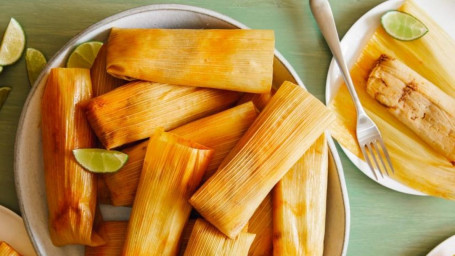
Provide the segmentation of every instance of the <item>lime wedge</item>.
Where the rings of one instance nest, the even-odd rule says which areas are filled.
[[[0,48],[0,66],[10,65],[18,60],[21,56],[25,46],[25,34],[22,28],[18,22],[12,17],[6,29]]]
[[[73,154],[77,162],[88,171],[96,173],[110,173],[118,171],[128,160],[128,155],[124,153],[118,151],[114,151],[102,149],[92,148],[87,148],[85,149],[74,149]]]
[[[97,55],[99,50],[103,44],[102,42],[92,41],[88,42],[86,42],[79,45],[75,48],[68,59],[66,66],[69,68],[91,68],[92,65]]]
[[[33,48],[27,48],[26,53],[26,64],[29,81],[32,87],[34,83],[45,66],[47,62],[45,57],[40,51]]]
[[[11,88],[7,87],[0,87],[0,109],[1,109],[8,96],[10,91],[11,91]]]
[[[388,34],[396,39],[404,41],[410,41],[415,40],[425,35],[429,31],[427,27],[419,20],[415,17],[407,13],[399,11],[387,11],[381,18],[381,23],[383,27]]]

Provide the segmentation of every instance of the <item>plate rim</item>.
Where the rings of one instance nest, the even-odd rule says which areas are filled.
[[[24,249],[22,248],[26,246],[31,246],[34,251],[36,251],[33,242],[31,241],[32,239],[28,235],[28,231],[25,225],[25,222],[22,217],[10,209],[2,205],[0,205],[0,216],[4,216],[7,218],[11,218],[14,222],[13,226],[14,225],[18,225],[18,227],[20,226],[26,231],[25,235],[27,235],[29,245],[26,245],[19,247],[13,249],[18,250]],[[11,245],[10,242],[6,241],[1,238],[0,241],[4,241]],[[22,242],[21,244],[27,244],[23,242]]]
[[[428,196],[428,194],[418,191],[387,176],[375,178],[371,172],[366,162],[355,155],[350,151],[337,142],[338,144],[350,161],[353,164],[366,176],[378,184],[389,189],[406,194],[418,196]],[[376,16],[376,12],[382,12],[388,9],[396,9],[406,1],[402,0],[388,0],[373,7],[358,19],[354,23],[344,35],[341,41],[341,48],[344,53],[346,50],[348,41],[351,41],[357,30],[369,20]],[[341,85],[337,86],[331,84],[331,80],[342,80],[342,78],[338,71],[338,77],[337,72],[338,67],[334,58],[332,58],[327,72],[326,83],[325,102],[327,106],[332,101],[335,94],[334,93]],[[355,53],[353,58],[345,58],[348,63],[348,68],[350,69],[361,52],[359,49]],[[368,40],[367,40],[374,31],[370,27],[367,32],[361,39],[361,45],[365,45]],[[378,24],[380,24],[378,19]]]
[[[29,111],[30,102],[36,93],[39,84],[45,74],[47,74],[58,58],[62,53],[71,49],[80,38],[85,36],[94,30],[107,24],[126,17],[146,12],[168,10],[187,11],[205,15],[215,18],[242,29],[249,29],[249,27],[238,21],[228,16],[212,10],[195,6],[180,4],[151,4],[128,9],[109,16],[89,26],[74,36],[56,52],[46,65],[36,80],[29,93],[23,106],[18,124],[14,147],[14,176],[16,192],[21,213],[24,213],[25,207],[22,199],[23,195],[20,187],[21,179],[19,172],[20,155],[19,148],[24,143],[21,136],[23,132],[25,119]],[[337,174],[340,182],[341,194],[344,207],[345,217],[343,244],[342,255],[346,255],[350,236],[350,207],[343,167],[339,155],[332,138],[328,136],[327,141],[337,168]],[[289,72],[299,86],[305,87],[300,77],[295,70],[279,51],[275,47],[274,55]],[[41,248],[38,242],[32,234],[27,215],[23,214],[22,218],[27,232],[35,250],[38,255],[42,255]]]

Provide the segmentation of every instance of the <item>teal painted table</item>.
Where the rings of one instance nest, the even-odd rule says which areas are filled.
[[[436,198],[411,196],[395,192],[376,184],[356,169],[341,151],[341,156],[345,172],[351,208],[351,234],[348,251],[348,255],[360,256],[367,255],[424,255],[441,241],[455,233],[455,202],[448,201]],[[176,0],[171,3],[188,4],[211,9],[232,17],[252,28],[275,30],[277,48],[297,71],[308,89],[320,99],[324,98],[326,73],[331,59],[331,55],[313,19],[307,1],[303,0],[187,0]],[[164,0],[133,0],[129,1],[113,0],[92,1],[88,0],[68,1],[34,0],[19,0],[9,1],[3,0],[0,4],[0,30],[2,34],[11,16],[15,17],[23,26],[27,35],[27,47],[37,48],[50,58],[72,37],[90,25],[108,16],[127,9],[143,5],[171,2]],[[30,88],[27,78],[24,57],[19,62],[11,66],[6,67],[0,75],[0,86],[9,86],[13,88],[7,101],[0,113],[0,204],[20,213],[14,186],[13,163],[14,142],[18,122],[22,108]],[[344,34],[359,17],[382,1],[378,0],[332,0],[331,2],[340,35]]]

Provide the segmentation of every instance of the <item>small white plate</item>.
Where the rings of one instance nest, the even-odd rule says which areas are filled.
[[[447,239],[440,244],[436,247],[429,253],[428,252],[427,256],[451,256],[455,255],[455,235]]]
[[[27,256],[35,256],[36,254],[34,250],[25,228],[24,223],[21,217],[7,208],[0,206],[0,241],[4,241],[14,248],[18,252],[22,255]]]
[[[396,9],[403,4],[404,0],[391,0],[383,3],[372,9],[360,18],[349,30],[343,38],[341,42],[341,47],[348,67],[352,67],[366,44],[374,32],[380,24],[380,18],[384,12]],[[434,1],[416,0],[417,3],[447,32],[455,39],[455,19],[453,19],[453,10],[455,10],[455,1],[451,0],[442,0]],[[358,168],[366,175],[373,180],[386,187],[404,193],[415,195],[426,195],[386,176],[377,180],[373,176],[366,162],[359,158],[344,147],[341,148],[352,162]],[[333,58],[328,71],[326,86],[326,103],[329,104],[341,84],[342,77]]]

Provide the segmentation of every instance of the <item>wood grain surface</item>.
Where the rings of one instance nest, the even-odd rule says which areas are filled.
[[[347,255],[361,256],[366,255],[424,255],[445,238],[455,234],[455,202],[434,198],[405,195],[388,189],[377,184],[358,171],[340,150],[346,177],[351,209],[351,234]],[[253,28],[275,30],[277,48],[296,70],[309,90],[320,99],[324,99],[325,81],[331,55],[318,29],[309,9],[308,1],[302,0],[173,0],[172,2],[208,8],[229,16]],[[71,38],[90,25],[118,12],[131,8],[149,4],[172,3],[166,0],[133,0],[129,1],[117,0],[101,0],[97,1],[83,0],[72,1],[30,0],[0,0],[0,31],[2,35],[11,16],[22,24],[27,36],[27,46],[41,50],[49,59]],[[8,99],[0,112],[0,204],[20,213],[14,185],[13,164],[14,141],[18,122],[23,105],[30,89],[25,68],[25,59],[21,58],[16,64],[6,67],[0,75],[0,86],[11,86],[12,90]],[[383,1],[376,0],[332,0],[331,2],[339,32],[341,37],[357,19],[370,9]]]

